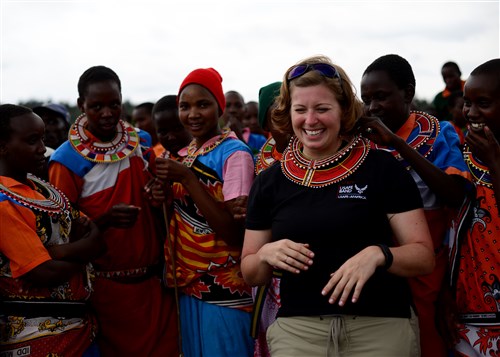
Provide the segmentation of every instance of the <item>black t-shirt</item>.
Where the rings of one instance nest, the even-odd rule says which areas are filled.
[[[329,295],[322,296],[321,291],[328,281],[330,274],[340,267],[345,261],[366,247],[379,243],[395,246],[386,214],[403,212],[423,207],[418,189],[410,174],[388,152],[371,150],[365,160],[355,172],[340,182],[321,188],[310,188],[293,183],[283,174],[279,163],[259,174],[252,187],[249,198],[246,227],[251,230],[271,229],[273,241],[287,238],[296,242],[308,243],[315,256],[313,265],[306,271],[296,274],[284,272],[281,281],[280,293],[282,306],[277,316],[302,316],[344,314],[367,316],[409,317],[411,298],[407,280],[379,269],[364,286],[359,300],[354,305],[349,301],[342,307],[328,303]]]

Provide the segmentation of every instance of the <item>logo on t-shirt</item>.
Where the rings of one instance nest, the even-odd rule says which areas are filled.
[[[347,184],[343,185],[339,185],[338,193],[337,197],[340,199],[360,199],[367,200],[365,192],[367,190],[368,186],[369,185],[359,186],[356,184]]]

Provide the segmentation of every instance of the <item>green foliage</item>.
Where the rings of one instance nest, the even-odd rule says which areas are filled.
[[[78,108],[76,104],[70,104],[66,102],[56,102],[56,103],[65,105],[68,109],[70,113],[72,123],[81,113],[80,109]],[[137,105],[127,100],[123,102],[123,115],[125,120],[130,121],[133,108]],[[17,104],[31,108],[43,105],[48,102],[46,101],[43,102],[35,99],[31,99],[27,101],[22,101]]]
[[[412,103],[412,104],[417,110],[426,111],[427,109],[432,107],[432,103],[427,101],[428,100],[415,98],[414,99]]]

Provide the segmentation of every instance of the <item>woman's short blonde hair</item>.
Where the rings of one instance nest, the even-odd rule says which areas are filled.
[[[307,58],[292,66],[285,72],[281,86],[279,95],[276,99],[276,106],[272,113],[272,118],[273,124],[278,130],[289,133],[293,133],[292,129],[290,109],[291,109],[291,91],[295,86],[300,87],[306,87],[324,84],[334,94],[342,109],[342,114],[340,135],[349,135],[353,130],[357,120],[363,113],[363,107],[362,102],[358,99],[353,85],[346,73],[340,66],[336,65],[326,56],[319,55]],[[300,76],[289,81],[288,78],[290,72],[295,66],[300,65],[321,64],[319,63],[332,65],[337,71],[340,77],[329,78],[314,70],[309,71]]]

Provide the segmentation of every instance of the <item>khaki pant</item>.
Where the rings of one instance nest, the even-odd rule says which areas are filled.
[[[420,357],[418,321],[413,313],[410,319],[400,318],[363,317],[346,315],[338,316],[291,317],[279,318],[267,329],[267,340],[272,357],[311,357],[315,356],[348,357]]]

